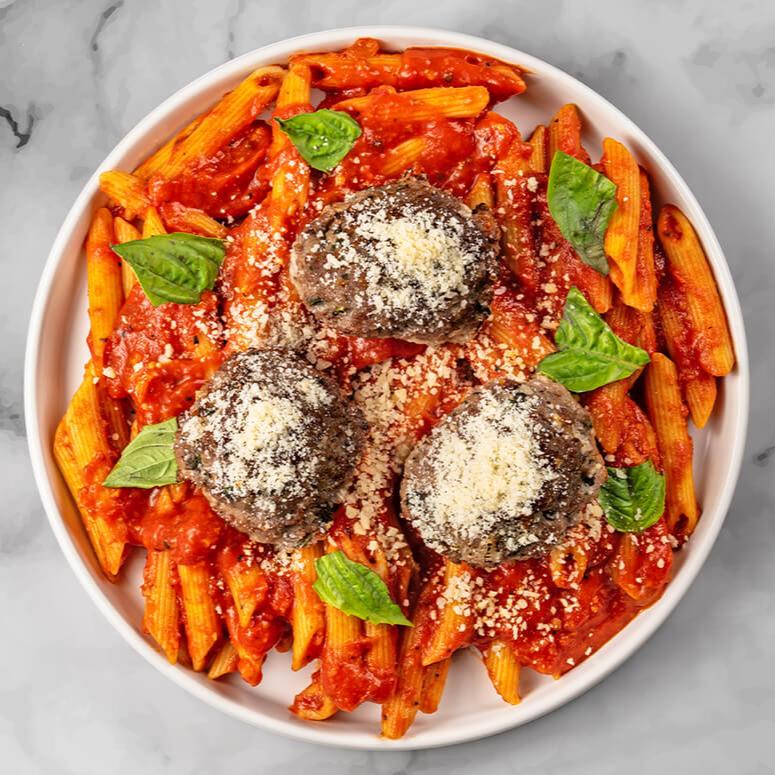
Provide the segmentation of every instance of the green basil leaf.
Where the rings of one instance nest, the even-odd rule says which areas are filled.
[[[625,468],[608,468],[608,476],[599,493],[599,501],[609,523],[619,532],[640,532],[656,523],[664,513],[666,488],[664,475],[658,473],[650,460],[639,465]]]
[[[309,113],[302,113],[288,119],[274,118],[280,128],[290,139],[300,154],[312,168],[329,173],[350,151],[355,141],[362,133],[360,125],[350,116],[344,112],[324,109]]]
[[[202,291],[213,287],[225,254],[224,240],[177,232],[124,243],[112,246],[113,251],[131,266],[148,298],[154,306],[167,302],[194,304],[200,301]]]
[[[105,487],[117,488],[130,487],[147,489],[177,482],[177,464],[173,449],[173,445],[178,427],[176,417],[158,424],[145,426],[135,438],[125,447],[120,458],[103,483]]]
[[[560,351],[547,356],[538,364],[538,370],[574,392],[586,392],[606,384],[625,378],[650,361],[648,353],[640,348],[630,344],[619,338],[595,311],[578,288],[572,287],[568,293],[561,322],[555,336],[555,342]]]
[[[615,197],[616,185],[594,169],[564,152],[558,151],[553,157],[548,180],[547,201],[550,212],[564,237],[572,246],[584,262],[603,275],[608,275],[609,267],[604,248],[604,236],[610,218],[617,206]]]
[[[411,622],[405,617],[400,608],[391,598],[387,587],[378,574],[363,564],[349,560],[343,552],[336,551],[315,560],[317,575],[313,588],[321,600],[346,613],[376,624],[380,623],[413,626]]]

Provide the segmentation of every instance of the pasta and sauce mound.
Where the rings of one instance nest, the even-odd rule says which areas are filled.
[[[95,212],[86,242],[91,360],[54,438],[54,451],[103,571],[118,583],[128,552],[145,549],[143,628],[167,658],[219,680],[233,674],[256,686],[269,650],[290,651],[292,670],[312,665],[309,686],[288,702],[299,717],[319,721],[371,701],[382,705],[382,736],[401,738],[418,714],[437,710],[453,653],[467,647],[478,651],[495,689],[508,704],[520,702],[520,671],[530,669],[558,677],[580,664],[662,594],[670,578],[672,560],[701,517],[693,485],[689,421],[702,428],[713,413],[718,381],[735,366],[730,333],[709,265],[689,220],[670,203],[653,213],[648,173],[624,145],[608,137],[595,164],[581,143],[582,116],[576,105],[564,105],[544,126],[520,127],[497,112],[497,103],[523,97],[530,76],[517,66],[466,51],[434,47],[384,52],[376,39],[360,39],[344,51],[296,54],[286,65],[260,68],[130,172],[113,170],[100,177],[107,204]]]

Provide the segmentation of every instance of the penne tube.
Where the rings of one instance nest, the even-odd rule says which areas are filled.
[[[411,725],[419,709],[424,682],[424,670],[422,664],[422,628],[415,617],[415,626],[411,628],[402,628],[398,664],[398,676],[395,689],[382,706],[382,720],[381,735],[388,739],[399,739],[404,735]]]
[[[142,590],[145,598],[145,608],[143,618],[143,626],[160,647],[170,663],[175,663],[178,655],[180,640],[179,609],[173,576],[174,570],[170,551],[149,551],[147,556]]]
[[[277,65],[258,68],[232,91],[225,95],[188,135],[175,145],[165,163],[159,165],[155,172],[168,179],[177,176],[192,164],[211,157],[261,114],[278,94],[281,81],[286,71]]]
[[[551,121],[549,127],[548,148],[549,146],[548,165],[550,167],[556,151],[561,151],[570,155],[586,164],[590,164],[590,157],[581,144],[581,118],[577,106],[573,104],[566,104],[557,112]]]
[[[384,160],[382,166],[382,170],[386,176],[397,176],[409,169],[420,160],[425,150],[427,141],[424,137],[412,137],[387,150],[384,154]]]
[[[239,622],[242,627],[248,626],[257,608],[263,601],[267,592],[267,583],[264,573],[258,565],[252,564],[238,563],[220,567],[232,597]]]
[[[469,606],[471,593],[470,587],[472,579],[471,567],[464,563],[454,563],[445,559],[444,592],[445,604],[439,612],[435,625],[431,629],[431,634],[422,650],[422,665],[427,666],[448,658],[458,649],[468,644],[472,634],[473,616]]]
[[[100,174],[100,188],[111,201],[116,203],[122,208],[124,218],[128,221],[133,220],[144,213],[145,209],[150,203],[145,190],[145,184],[142,179],[130,173],[117,170],[111,170]]]
[[[640,170],[636,161],[622,144],[610,138],[604,138],[602,164],[605,174],[616,186],[616,195],[617,207],[610,219],[605,235],[605,251],[609,259],[611,280],[619,290],[625,303],[648,312],[653,305],[653,299],[644,298],[637,286],[637,264],[640,240],[641,204],[640,200],[641,188]]]
[[[543,174],[548,172],[547,165],[549,150],[549,132],[545,126],[540,125],[535,128],[528,142],[532,149],[530,157],[528,162],[528,166],[531,172]]]
[[[212,238],[224,238],[227,234],[227,228],[201,210],[194,208],[187,207],[177,202],[168,202],[160,205],[159,210],[167,231],[193,233]]]
[[[146,239],[153,236],[166,234],[167,232],[158,210],[154,207],[148,207],[145,212],[144,217],[142,231],[142,238]]]
[[[491,178],[487,172],[478,173],[466,198],[467,205],[472,209],[476,208],[483,205],[490,209],[494,208],[494,195]]]
[[[496,641],[483,650],[483,660],[489,676],[494,688],[504,701],[515,706],[521,702],[521,698],[519,690],[520,666],[513,651],[506,642]]]
[[[442,697],[451,663],[451,657],[428,666],[423,669],[423,681],[419,707],[420,711],[426,714],[431,714],[437,711]]]
[[[90,326],[89,341],[97,374],[101,373],[103,356],[106,342],[113,333],[123,300],[123,292],[121,262],[110,246],[114,243],[113,219],[107,208],[102,208],[95,213],[86,241],[87,285]]]
[[[293,560],[293,582],[294,600],[291,615],[291,624],[293,636],[292,651],[292,670],[298,670],[319,655],[325,633],[326,620],[324,607],[317,594],[312,587],[317,577],[314,561],[322,555],[322,546],[317,543],[295,550]]]
[[[237,652],[231,642],[227,640],[223,644],[217,653],[212,662],[208,671],[208,678],[215,680],[229,674],[237,671],[239,659]]]
[[[675,285],[671,280],[667,280],[660,289],[659,298],[659,314],[669,355],[677,366],[685,400],[694,423],[699,428],[703,428],[711,416],[715,404],[717,392],[716,378],[704,371],[696,364],[692,339],[692,333],[687,324],[687,310],[686,297],[679,293]]]
[[[635,289],[635,298],[631,306],[649,313],[653,308],[657,298],[658,279],[656,271],[654,249],[654,232],[653,217],[649,181],[646,173],[641,167],[640,172],[640,214],[638,248],[636,266]]]
[[[212,597],[209,590],[209,574],[206,563],[200,562],[192,565],[178,565],[178,571],[188,648],[194,670],[200,671],[204,668],[207,657],[218,639],[220,631],[220,627]]]
[[[316,673],[310,684],[295,697],[289,710],[302,719],[316,721],[321,721],[329,718],[336,714],[338,709],[335,703],[325,692]]]
[[[114,225],[116,240],[119,244],[136,240],[141,239],[141,233],[135,226],[120,217],[114,218]],[[135,273],[131,266],[126,262],[122,260],[121,263],[122,283],[124,294],[124,298],[128,296],[137,280]]]
[[[667,256],[668,268],[685,298],[689,322],[694,333],[696,354],[703,369],[714,376],[723,376],[730,372],[734,365],[734,352],[723,306],[708,262],[692,225],[681,211],[673,205],[665,205],[660,212],[658,220],[659,238]]]
[[[682,403],[676,368],[670,359],[659,353],[654,353],[650,365],[646,368],[644,382],[644,393],[648,414],[656,434],[662,458],[666,480],[666,499],[665,518],[669,530],[674,536],[688,537],[695,528],[699,515],[694,486],[692,467],[693,444],[687,430],[686,412]]]
[[[571,543],[554,547],[549,554],[549,569],[554,585],[562,589],[576,589],[583,580],[588,564],[588,557],[586,549],[577,543]]]
[[[489,105],[490,97],[486,88],[482,86],[468,86],[466,87],[439,87],[401,92],[396,94],[380,93],[343,100],[335,105],[335,109],[357,113],[364,113],[377,109],[380,104],[385,104],[388,99],[391,105],[396,104],[401,106],[397,108],[403,122],[426,121],[441,118],[475,118]]]
[[[134,171],[134,175],[143,179],[146,179],[160,172],[168,163],[176,146],[188,137],[199,125],[208,113],[206,112],[201,114],[194,119],[182,130],[147,159],[140,164]]]

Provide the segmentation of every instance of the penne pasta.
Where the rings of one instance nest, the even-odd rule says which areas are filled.
[[[292,670],[299,670],[315,657],[319,656],[324,636],[326,623],[324,606],[312,587],[316,579],[315,560],[322,555],[322,549],[319,543],[295,550],[293,561],[293,586],[294,600],[291,615],[291,624],[293,636],[292,653]]]
[[[422,664],[422,627],[415,617],[415,626],[411,628],[402,628],[401,641],[398,659],[399,670],[395,689],[382,706],[382,736],[388,739],[398,739],[404,735],[413,722],[420,707],[424,681],[424,670]]]
[[[504,701],[513,705],[519,704],[521,700],[519,689],[520,665],[511,648],[505,643],[501,641],[496,641],[483,651],[483,660],[489,676],[494,688]]]
[[[290,709],[295,715],[306,720],[321,721],[329,718],[336,714],[338,709],[335,703],[324,691],[316,674],[310,684],[295,697]]]
[[[666,480],[666,499],[665,518],[671,534],[685,538],[693,532],[699,516],[693,481],[692,460],[693,445],[687,430],[686,413],[682,402],[676,367],[670,359],[659,353],[655,353],[645,373],[644,394],[648,413],[655,430],[663,462]]]
[[[548,161],[549,167],[556,151],[561,151],[576,158],[586,164],[590,164],[590,157],[581,144],[581,118],[577,106],[573,104],[566,104],[555,114],[549,125],[548,146],[549,150]]]
[[[548,173],[547,164],[549,156],[549,132],[545,126],[540,125],[535,128],[528,142],[532,149],[530,157],[528,162],[528,166],[531,172],[543,174]]]
[[[422,650],[422,665],[427,666],[449,658],[453,652],[469,643],[472,633],[472,613],[470,609],[470,601],[472,577],[472,569],[466,563],[455,563],[445,559],[443,594],[445,601],[444,605],[438,613],[438,619],[431,628],[431,633]]]
[[[114,243],[113,219],[108,209],[102,208],[95,213],[86,241],[87,283],[90,325],[89,342],[95,366],[95,370],[99,375],[102,370],[102,360],[106,342],[113,332],[123,300],[123,292],[121,262],[110,246]]]
[[[173,576],[174,568],[169,551],[149,551],[147,556],[142,590],[145,598],[145,606],[143,618],[143,626],[160,647],[170,663],[176,663],[180,642],[180,632],[179,609],[176,591],[176,582]]]
[[[468,87],[440,87],[402,92],[397,94],[379,93],[343,100],[335,105],[335,109],[357,113],[366,113],[380,109],[380,106],[391,105],[400,112],[403,121],[409,122],[424,121],[441,118],[473,118],[479,115],[488,105],[490,98],[487,89],[481,86]]]
[[[174,145],[166,162],[157,165],[156,174],[171,178],[181,173],[193,163],[201,159],[208,159],[260,115],[263,111],[278,94],[285,70],[276,66],[266,66],[258,69],[219,101],[186,136]]]
[[[178,571],[188,649],[192,661],[193,669],[199,671],[204,669],[207,657],[219,638],[220,628],[214,602],[209,591],[209,574],[206,564],[201,562],[191,565],[178,565]]]
[[[420,711],[426,714],[431,714],[437,711],[442,697],[451,663],[451,657],[423,668],[423,681],[420,699]]]
[[[215,680],[236,671],[238,667],[239,657],[234,647],[231,642],[227,640],[223,644],[217,653],[212,662],[208,671],[208,678]]]
[[[611,279],[619,290],[625,303],[649,312],[655,300],[644,297],[637,285],[637,266],[640,238],[641,203],[640,199],[641,187],[640,171],[636,161],[624,146],[611,138],[604,138],[602,164],[606,176],[616,184],[616,195],[617,207],[610,219],[605,235],[605,251],[609,258]]]
[[[410,169],[414,164],[420,160],[425,150],[427,141],[424,137],[413,137],[402,142],[385,152],[382,168],[385,175],[390,176],[397,176],[401,173]]]
[[[116,217],[114,220],[114,225],[116,241],[120,244],[131,241],[141,239],[141,233],[136,227],[122,218]],[[122,288],[123,286],[124,297],[128,296],[137,279],[133,269],[126,261],[121,261]]]
[[[660,212],[658,220],[659,238],[667,256],[668,270],[675,280],[679,290],[685,296],[689,322],[694,336],[696,356],[705,371],[714,376],[723,376],[729,373],[734,365],[734,353],[725,314],[710,267],[694,230],[687,218],[678,208],[672,205],[665,205]]]
[[[145,210],[142,231],[142,238],[147,238],[158,235],[166,234],[167,232],[158,209],[154,207],[149,207]]]
[[[122,208],[124,217],[127,221],[131,221],[143,214],[150,203],[146,193],[144,181],[131,173],[115,170],[110,170],[100,174],[100,188],[110,200]]]
[[[176,232],[189,232],[212,238],[224,238],[227,233],[227,228],[202,211],[194,208],[187,207],[176,202],[169,202],[160,205],[159,211],[167,231]]]

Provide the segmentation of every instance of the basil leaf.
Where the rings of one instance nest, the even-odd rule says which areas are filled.
[[[225,253],[223,240],[177,232],[124,243],[112,246],[113,251],[131,266],[148,298],[155,307],[166,302],[193,304],[199,302],[202,291],[212,289]]]
[[[572,246],[583,261],[601,274],[608,275],[609,268],[604,249],[604,236],[610,217],[618,206],[615,197],[616,185],[594,169],[564,152],[558,151],[553,157],[548,180],[547,201],[550,212],[564,237]]]
[[[380,623],[413,626],[390,596],[387,587],[377,573],[360,563],[349,560],[343,552],[335,551],[316,560],[315,565],[318,577],[313,586],[319,598],[323,601],[346,613],[376,624]]]
[[[608,476],[599,493],[599,501],[609,523],[619,532],[640,532],[656,523],[664,512],[666,487],[664,475],[658,473],[650,460],[636,466],[625,468],[608,468]]]
[[[145,426],[123,451],[120,458],[103,483],[105,487],[115,488],[132,487],[147,489],[177,482],[177,464],[173,449],[173,444],[178,427],[176,417],[158,424]]]
[[[324,109],[315,112],[299,114],[289,119],[274,118],[280,128],[289,138],[300,154],[312,168],[329,173],[350,151],[355,141],[362,133],[361,127],[354,119],[344,112]]]
[[[577,288],[573,287],[568,292],[561,322],[554,339],[560,351],[547,356],[538,364],[538,370],[574,392],[586,392],[606,384],[625,378],[650,361],[648,353],[640,348],[630,344],[619,338],[595,311]]]

